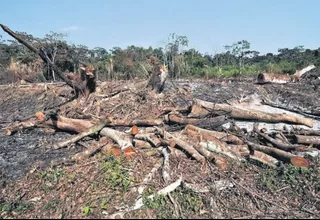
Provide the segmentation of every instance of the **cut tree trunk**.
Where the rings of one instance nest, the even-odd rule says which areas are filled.
[[[294,135],[295,142],[299,144],[310,144],[318,146],[320,145],[320,136],[312,136],[298,135]]]
[[[276,114],[268,113],[256,110],[250,110],[242,109],[225,104],[218,104],[201,100],[199,99],[195,99],[195,101],[199,106],[215,111],[223,111],[230,112],[230,117],[235,118],[233,119],[252,120],[258,120],[260,121],[276,123],[283,122],[305,125],[309,127],[313,127],[313,120],[309,118],[305,118],[284,114]]]
[[[278,149],[257,144],[247,141],[246,141],[248,145],[253,149],[251,150],[257,150],[267,154],[280,160],[286,163],[290,163],[295,166],[298,167],[309,167],[310,163],[309,161],[302,157],[294,155],[294,154]]]

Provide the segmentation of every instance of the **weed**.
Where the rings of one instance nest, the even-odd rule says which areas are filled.
[[[133,180],[129,175],[129,171],[128,167],[125,167],[125,161],[124,157],[115,158],[114,156],[108,156],[105,160],[102,165],[102,169],[104,172],[105,181],[108,187],[109,187],[114,190],[119,190],[123,192],[127,192],[131,183]]]
[[[85,216],[91,215],[90,214],[94,211],[92,210],[94,209],[89,206],[84,206],[83,208],[83,212]]]
[[[51,182],[57,183],[59,179],[60,179],[65,176],[66,173],[64,169],[59,169],[59,168],[57,169],[50,169],[46,171],[40,172],[40,178],[48,182],[49,182],[53,183]]]
[[[278,169],[269,169],[261,173],[260,177],[261,185],[265,187],[270,191],[273,191],[283,187],[290,186],[293,190],[293,192],[300,194],[305,194],[306,192],[305,190],[308,184],[305,184],[309,181],[318,183],[318,173],[316,169],[310,168],[304,168],[296,167],[292,165],[287,165]],[[319,190],[319,183],[317,187]]]

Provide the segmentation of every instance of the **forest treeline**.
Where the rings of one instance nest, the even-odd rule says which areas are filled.
[[[42,48],[48,55],[53,62],[64,72],[74,72],[79,73],[79,67],[81,62],[93,64],[97,71],[98,80],[125,79],[142,78],[147,76],[152,67],[149,61],[150,57],[157,57],[160,62],[168,66],[169,76],[174,78],[191,77],[203,77],[207,78],[227,76],[233,76],[257,74],[263,72],[286,73],[292,74],[297,70],[313,63],[317,68],[320,63],[319,49],[307,49],[302,46],[297,46],[293,48],[279,48],[277,54],[269,53],[260,55],[259,51],[252,50],[250,43],[246,40],[242,40],[224,46],[225,51],[220,53],[208,54],[202,54],[194,48],[188,48],[189,41],[187,37],[174,34],[170,34],[164,46],[156,48],[151,47],[145,48],[132,45],[126,48],[114,47],[110,50],[100,47],[91,49],[84,45],[78,45],[67,43],[67,35],[62,33],[51,32],[42,38],[38,38],[24,32],[16,32],[31,43],[38,49]],[[52,69],[46,66],[39,57],[24,46],[13,39],[4,41],[0,34],[0,82],[14,82],[23,79],[30,82],[59,80]]]

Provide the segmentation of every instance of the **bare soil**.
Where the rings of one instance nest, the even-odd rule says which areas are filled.
[[[285,164],[275,169],[248,160],[239,164],[231,161],[228,169],[222,170],[209,163],[205,170],[197,161],[178,149],[170,154],[170,174],[172,183],[182,176],[184,182],[195,184],[200,188],[209,190],[202,193],[180,186],[168,196],[157,196],[153,201],[145,198],[150,195],[167,186],[163,179],[162,172],[163,157],[157,149],[141,148],[133,158],[128,159],[114,156],[101,152],[92,157],[70,164],[53,165],[53,161],[76,154],[95,142],[93,138],[87,138],[67,148],[56,150],[51,149],[53,143],[71,136],[65,132],[54,131],[46,128],[36,128],[24,129],[10,136],[5,136],[5,127],[34,116],[34,112],[41,111],[59,103],[63,103],[71,97],[71,89],[60,84],[36,85],[1,85],[0,90],[0,184],[0,218],[109,218],[113,217],[124,218],[214,218],[285,218],[320,218],[320,194],[319,156],[312,157],[310,168],[298,168]],[[207,81],[193,80],[168,81],[163,97],[153,99],[147,91],[125,93],[113,98],[102,97],[101,95],[110,93],[115,86],[124,82],[106,82],[98,84],[102,91],[97,92],[98,99],[91,96],[87,104],[83,103],[77,107],[71,103],[64,106],[62,111],[65,116],[78,118],[97,114],[97,99],[100,106],[100,115],[112,114],[119,118],[154,118],[161,114],[161,107],[176,105],[185,106],[194,98],[220,103],[225,103],[243,99],[248,96],[255,94],[293,106],[298,106],[316,112],[320,105],[319,91],[305,82],[282,85],[256,85],[253,77],[244,79],[212,80]],[[138,210],[114,215],[135,204],[138,195],[137,188],[142,185],[143,180],[158,163],[159,165],[143,193],[144,206]],[[214,187],[223,182],[223,187]],[[116,128],[123,131],[129,128]]]

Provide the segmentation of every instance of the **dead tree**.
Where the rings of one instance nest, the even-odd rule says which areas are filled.
[[[78,94],[82,91],[81,86],[75,83],[62,73],[62,71],[52,62],[42,47],[40,50],[37,49],[27,41],[24,39],[22,37],[11,30],[6,26],[2,24],[0,24],[1,28],[7,33],[14,38],[19,42],[24,45],[30,50],[35,53],[39,55],[40,57],[48,66],[50,68],[57,74],[59,78],[63,80],[66,84],[75,89]],[[95,78],[93,78],[92,81],[95,81]]]

